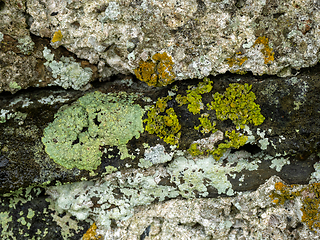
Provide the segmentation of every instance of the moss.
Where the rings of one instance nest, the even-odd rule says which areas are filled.
[[[55,115],[55,120],[44,129],[44,136],[42,140],[46,147],[45,149],[49,156],[57,163],[68,169],[76,167],[79,169],[94,170],[100,165],[102,154],[101,147],[105,145],[110,145],[117,146],[121,154],[120,158],[134,157],[129,154],[125,144],[134,137],[138,139],[143,129],[142,117],[145,111],[138,105],[133,103],[134,96],[128,95],[122,92],[117,95],[113,94],[104,94],[100,92],[92,92],[78,99],[76,103],[71,106],[63,108]]]
[[[147,114],[148,118],[143,121],[146,123],[145,130],[151,134],[155,134],[162,139],[167,143],[173,145],[178,145],[181,133],[180,132],[181,126],[179,122],[178,118],[173,108],[167,108],[167,101],[172,99],[171,96],[168,96],[163,98],[159,98],[155,105],[151,107]]]
[[[197,87],[187,90],[187,94],[186,96],[182,96],[179,94],[177,95],[176,100],[180,105],[181,106],[185,104],[188,104],[188,110],[194,114],[197,114],[201,112],[199,111],[204,109],[204,106],[202,102],[202,97],[201,95],[205,93],[209,93],[212,89],[212,82],[208,78],[204,78],[203,82],[200,82]]]
[[[175,75],[173,71],[173,62],[171,56],[168,56],[166,52],[162,53],[157,53],[153,55],[152,59],[148,59],[147,61],[140,61],[139,66],[139,67],[134,70],[134,72],[137,78],[142,81],[146,82],[149,86],[157,86],[155,87],[165,86],[173,82],[175,78]]]
[[[62,40],[63,36],[61,32],[61,30],[59,30],[55,32],[52,38],[51,42],[54,43]]]
[[[275,185],[275,191],[269,196],[275,204],[284,204],[288,200],[293,200],[298,197],[301,197],[302,202],[302,206],[300,210],[301,210],[303,214],[301,220],[301,221],[306,223],[310,230],[312,230],[316,232],[314,228],[320,228],[320,213],[319,209],[320,199],[320,183],[314,183],[310,184],[303,188],[299,190],[293,190],[299,186],[295,184],[293,185],[286,185],[278,181]]]
[[[261,52],[264,56],[264,63],[267,64],[272,61],[274,61],[274,54],[273,50],[269,45],[269,39],[265,37],[258,37],[255,42],[253,46],[253,47],[260,44],[263,45],[263,49],[262,47]]]
[[[264,116],[260,112],[260,106],[253,101],[257,98],[253,92],[250,92],[252,86],[247,84],[243,85],[236,83],[230,85],[223,94],[216,92],[213,96],[215,100],[208,104],[208,108],[216,111],[217,118],[222,121],[228,119],[232,120],[236,127],[244,128],[245,124],[251,123],[255,125],[260,125],[265,120]]]

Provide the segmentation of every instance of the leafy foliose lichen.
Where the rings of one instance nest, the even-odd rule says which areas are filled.
[[[162,139],[167,143],[173,145],[178,145],[181,133],[180,132],[181,126],[179,122],[178,118],[173,108],[167,108],[167,101],[172,99],[171,96],[168,96],[163,98],[159,98],[155,105],[151,107],[147,114],[148,118],[143,121],[146,123],[145,130],[151,134],[155,134]]]
[[[209,110],[215,110],[217,119],[222,121],[228,119],[232,120],[238,130],[244,128],[246,124],[260,125],[265,119],[260,112],[260,107],[253,101],[257,98],[254,93],[250,91],[252,86],[247,84],[242,85],[235,83],[230,85],[223,94],[217,92],[213,95],[214,101],[206,105]],[[188,150],[191,156],[211,154],[218,161],[229,148],[237,148],[246,144],[248,137],[234,130],[230,132],[226,130],[225,135],[228,139],[224,143],[220,143],[216,148],[209,148],[201,146],[198,142],[193,142]],[[198,88],[190,90],[186,97],[177,96],[176,100],[181,104],[189,103],[188,109],[195,114],[200,113],[200,110],[205,109],[201,100],[201,94],[212,91],[211,81],[207,80],[207,84],[201,83]],[[213,132],[214,134],[217,130],[215,128],[216,122],[211,122],[209,118],[209,114],[205,113],[199,117],[200,125],[193,127],[197,130],[201,129],[202,134]],[[200,86],[202,86],[202,90],[198,90]]]
[[[143,127],[142,118],[144,111],[139,105],[133,104],[134,96],[122,92],[117,94],[106,94],[99,92],[93,92],[85,95],[77,100],[74,104],[59,111],[55,116],[55,120],[44,129],[44,134],[42,141],[49,156],[57,163],[69,169],[76,167],[79,169],[94,170],[100,165],[101,161],[102,153],[100,148],[105,145],[110,145],[117,146],[121,154],[121,159],[132,157],[128,152],[126,145],[129,140],[140,137],[140,133],[144,131]]]
[[[255,125],[259,125],[262,124],[265,118],[260,112],[260,106],[253,101],[257,98],[254,93],[250,91],[252,87],[250,84],[250,87],[247,83],[243,85],[236,83],[234,83],[229,85],[229,86],[223,94],[216,92],[213,96],[215,100],[208,104],[208,108],[216,111],[217,119],[222,120],[230,119],[235,124],[237,128],[243,129],[245,125],[251,123]]]
[[[199,111],[204,109],[204,106],[202,102],[202,94],[209,93],[212,89],[212,82],[208,78],[204,78],[203,82],[200,82],[197,87],[187,90],[187,94],[186,96],[182,96],[179,94],[177,95],[176,100],[180,105],[181,106],[185,104],[188,104],[188,110],[194,114],[197,114],[201,112]]]
[[[210,154],[217,160],[219,160],[227,150],[231,148],[235,148],[237,149],[245,144],[248,138],[248,137],[234,130],[230,132],[226,131],[225,134],[229,139],[224,142],[219,144],[218,147],[214,148],[210,148],[206,147],[204,148],[198,143],[192,143],[188,151],[192,156],[204,155],[208,155]]]
[[[157,53],[152,56],[152,59],[148,59],[147,61],[140,61],[139,66],[139,67],[134,70],[134,72],[137,78],[142,81],[146,82],[149,86],[157,86],[155,87],[165,86],[173,82],[175,78],[175,75],[173,71],[173,62],[171,56],[168,56],[166,52],[162,53]]]
[[[196,130],[199,130],[201,127],[201,133],[203,133],[203,134],[212,132],[213,133],[217,131],[217,129],[215,129],[216,122],[211,122],[209,118],[209,114],[205,113],[200,115],[202,116],[200,118],[199,116],[200,125],[198,126],[194,126],[195,131]]]

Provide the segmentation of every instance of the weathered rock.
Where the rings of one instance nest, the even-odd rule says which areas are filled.
[[[46,0],[0,1],[0,92],[9,91],[15,95],[4,93],[0,96],[0,238],[5,239],[80,239],[93,239],[99,234],[105,238],[142,239],[211,239],[273,238],[282,239],[318,239],[315,231],[320,228],[319,199],[320,163],[319,82],[319,65],[308,69],[300,68],[314,66],[319,60],[319,5],[317,1],[290,2],[282,0],[274,1],[132,1],[68,1]],[[21,90],[30,87],[41,87],[60,86],[67,90],[56,88]],[[99,83],[92,80],[104,81],[119,73],[117,81]],[[276,74],[283,78],[272,76],[253,76],[264,74]],[[214,76],[228,71],[244,75],[227,74]],[[191,78],[202,78],[211,74],[210,78],[199,81]]]
[[[295,3],[286,0],[268,1],[211,1],[207,0],[191,1],[124,1],[118,0],[106,2],[102,0],[70,1],[48,1],[28,0],[26,10],[33,20],[29,31],[38,36],[52,38],[56,32],[61,31],[63,37],[51,45],[56,46],[62,45],[79,57],[98,65],[99,72],[103,78],[115,73],[131,73],[142,64],[157,53],[166,53],[173,58],[173,71],[177,80],[193,78],[202,78],[209,75],[217,75],[228,71],[241,73],[246,72],[251,72],[256,75],[268,74],[289,75],[291,69],[298,69],[315,65],[319,59],[319,3],[312,0]]]
[[[63,117],[70,113],[65,111],[70,103],[76,108],[91,109],[89,105],[85,107],[80,104],[78,98],[82,96],[90,96],[82,92],[45,90],[36,92],[19,94],[15,97],[5,96],[1,98],[1,118],[5,123],[0,124],[0,128],[4,135],[0,140],[1,152],[1,191],[5,192],[34,183],[41,183],[58,180],[63,182],[72,181],[78,181],[84,177],[88,179],[106,172],[110,171],[109,167],[126,171],[130,168],[142,167],[146,168],[155,164],[164,164],[171,161],[174,156],[182,151],[184,157],[188,156],[187,150],[195,140],[204,141],[209,137],[210,133],[203,134],[193,127],[199,125],[200,114],[192,114],[186,105],[179,106],[174,95],[167,105],[173,108],[176,113],[181,128],[178,133],[182,136],[178,139],[179,148],[172,148],[168,143],[155,134],[150,135],[147,131],[139,130],[141,137],[133,137],[136,133],[123,141],[116,137],[114,141],[100,139],[96,150],[89,154],[91,158],[86,164],[75,162],[85,160],[71,156],[67,157],[74,147],[79,147],[84,143],[79,136],[89,128],[85,126],[80,127],[79,123],[74,123],[79,129],[78,137],[70,141],[65,153],[62,147],[55,147],[56,137],[44,137],[44,129],[50,125],[54,129],[52,122],[57,111],[61,106],[66,105],[60,110],[61,122]],[[318,84],[318,77],[316,67],[313,72],[305,71],[295,77],[280,78],[270,77],[259,78],[233,75],[212,78],[213,82],[213,88],[209,94],[203,94],[203,106],[212,101],[212,93],[217,91],[223,92],[230,82],[251,82],[263,115],[266,119],[261,126],[250,126],[250,130],[242,132],[254,140],[237,150],[232,150],[234,154],[240,153],[238,159],[243,157],[257,166],[249,170],[246,166],[230,171],[230,166],[222,168],[224,173],[229,175],[227,183],[234,191],[254,190],[267,179],[275,174],[290,183],[308,183],[311,174],[314,170],[313,165],[318,159],[317,153],[319,149],[319,121],[316,113],[319,109]],[[144,108],[154,104],[158,97],[166,97],[168,92],[184,95],[187,87],[192,85],[197,86],[195,81],[188,81],[179,85],[178,89],[173,86],[162,88],[148,88],[144,83],[125,80],[112,83],[98,84],[96,89],[106,93],[110,92],[119,93],[124,89],[128,94],[135,93],[136,97],[135,103]],[[235,128],[231,121],[218,121],[214,111],[202,109],[200,113],[209,112],[211,121],[216,121],[216,129],[223,132]],[[212,197],[222,193],[226,194],[229,187],[222,191],[217,192],[215,185],[209,185],[206,191]],[[111,129],[118,125],[112,125],[112,120],[106,118],[108,122],[104,123],[97,119],[93,120],[94,124],[105,124]],[[118,121],[130,128],[132,120],[119,120],[125,117],[120,115]],[[119,126],[115,133],[107,133],[110,130],[104,130],[109,138],[117,132],[127,131]],[[167,185],[170,181],[170,173],[162,179]],[[222,137],[213,142],[216,148],[220,140],[225,139],[222,133]],[[119,113],[124,115],[128,108],[124,107]],[[57,150],[45,151],[45,147],[53,147]],[[57,132],[59,137],[68,132]],[[135,118],[139,127],[141,119]],[[72,159],[71,165],[64,159]],[[218,161],[214,167],[222,167]],[[66,124],[60,129],[68,129]],[[57,118],[56,123],[61,124]],[[146,112],[143,119],[147,118]],[[113,119],[118,119],[115,114]],[[227,158],[227,162],[233,160]],[[60,154],[55,155],[54,151]],[[243,154],[243,150],[248,153]]]
[[[43,188],[29,188],[25,191],[21,191],[11,195],[1,197],[0,213],[1,219],[0,227],[2,230],[0,236],[4,239],[69,239],[67,240],[78,239],[83,235],[83,239],[90,236],[97,240],[99,235],[105,239],[210,239],[214,238],[225,239],[249,239],[253,238],[274,239],[317,239],[319,235],[314,230],[320,219],[320,213],[314,212],[320,204],[316,196],[320,191],[318,185],[285,185],[279,177],[271,177],[255,191],[240,193],[233,197],[186,199],[177,199],[145,205],[137,206],[127,213],[124,208],[111,205],[109,209],[104,208],[106,203],[101,204],[101,198],[107,199],[105,195],[99,195],[100,191],[106,190],[108,183],[99,181],[95,183],[84,182],[68,185],[46,188],[52,197],[43,196]],[[131,189],[122,186],[115,194],[115,201],[121,204],[120,194],[125,192],[129,193]],[[79,219],[86,216],[89,209],[91,209],[91,217],[84,220]],[[113,219],[109,228],[104,226],[111,216]],[[84,234],[93,221],[97,222]],[[283,194],[287,191],[288,195]],[[95,198],[92,194],[96,194]]]

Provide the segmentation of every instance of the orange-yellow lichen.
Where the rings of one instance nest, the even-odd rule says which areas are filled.
[[[255,42],[253,46],[253,47],[257,45],[262,44],[264,46],[261,50],[261,52],[264,56],[264,63],[267,64],[272,61],[274,61],[274,53],[272,48],[270,48],[269,43],[269,39],[265,37],[258,37]]]
[[[308,185],[300,190],[296,191],[293,190],[296,185],[286,185],[278,181],[275,185],[275,190],[270,196],[273,201],[273,203],[278,204],[284,204],[286,200],[292,200],[298,196],[302,198],[302,205],[301,210],[303,214],[301,220],[306,223],[310,230],[314,230],[316,228],[320,228],[320,213],[319,209],[320,201],[320,183],[313,183]]]
[[[236,56],[232,57],[234,58],[228,58],[226,59],[229,66],[229,67],[233,67],[235,65],[239,67],[246,61],[249,59],[245,56],[244,57]],[[237,56],[239,54],[243,54],[240,52],[238,54],[237,52]]]
[[[101,238],[101,236],[95,236],[97,235],[96,233],[97,227],[95,223],[94,222],[91,226],[84,235],[83,234],[82,240],[96,240]]]
[[[55,32],[52,38],[51,42],[54,43],[62,40],[63,36],[61,32],[61,30],[57,30],[59,31]]]
[[[168,56],[166,52],[162,53],[157,53],[153,55],[152,59],[148,59],[147,61],[140,61],[139,66],[139,67],[134,70],[136,77],[140,80],[145,82],[150,86],[157,86],[155,87],[165,86],[173,82],[175,78],[175,75],[173,71],[173,62],[171,56]]]

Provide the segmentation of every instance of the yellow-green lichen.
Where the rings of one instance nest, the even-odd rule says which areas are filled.
[[[46,147],[45,149],[49,156],[57,163],[69,169],[76,167],[79,169],[94,170],[99,166],[101,162],[102,152],[101,147],[107,145],[117,146],[121,154],[121,159],[134,156],[129,155],[126,145],[129,140],[140,137],[140,133],[144,131],[143,127],[142,118],[144,111],[139,105],[133,103],[134,96],[128,95],[123,92],[116,94],[106,94],[99,92],[94,92],[87,94],[76,101],[73,105],[61,109],[55,116],[55,120],[44,129],[44,135],[42,141]]]
[[[218,147],[212,149],[208,148],[204,148],[198,143],[192,143],[187,151],[193,156],[203,155],[207,155],[211,154],[216,160],[219,160],[227,150],[231,148],[235,148],[237,149],[245,144],[248,138],[248,137],[234,130],[230,131],[232,132],[225,131],[225,136],[229,138],[229,140],[227,140],[223,143],[219,143]]]
[[[168,56],[166,52],[162,53],[157,53],[152,56],[152,59],[148,59],[147,61],[143,61],[141,60],[139,64],[139,67],[134,70],[136,77],[140,80],[145,82],[150,86],[157,86],[155,87],[165,86],[173,82],[175,78],[175,75],[173,71],[173,62],[171,56]]]
[[[9,86],[10,88],[20,90],[21,89],[21,85],[20,87],[15,81],[13,81],[9,83]]]
[[[206,105],[209,110],[215,110],[217,119],[222,121],[229,119],[235,124],[237,129],[244,128],[246,124],[251,123],[255,125],[260,125],[265,119],[260,112],[260,107],[253,101],[257,98],[254,93],[250,91],[252,86],[247,84],[242,85],[235,83],[230,85],[223,94],[217,92],[213,95],[214,101]],[[238,148],[246,143],[248,139],[248,137],[234,130],[230,132],[226,130],[225,135],[229,140],[219,144],[216,148],[204,148],[196,142],[191,144],[190,148],[188,150],[191,156],[212,154],[215,159],[218,161],[229,148]],[[202,128],[201,133],[214,133],[218,130],[215,127],[216,123],[209,120],[209,114],[203,114],[200,118],[200,125],[195,127],[196,131]],[[183,104],[188,101],[187,97],[181,97],[181,95],[177,101]],[[200,113],[199,109],[196,113]]]
[[[162,139],[167,143],[173,145],[178,145],[181,133],[180,132],[181,126],[179,122],[178,118],[173,108],[167,108],[167,101],[172,99],[171,96],[168,96],[163,98],[159,98],[155,105],[151,107],[147,114],[148,118],[143,121],[146,123],[145,130],[151,134],[155,134]]]
[[[217,129],[215,129],[216,122],[211,122],[209,118],[209,114],[205,113],[206,114],[202,114],[200,118],[199,116],[200,125],[198,126],[194,126],[195,131],[196,130],[199,130],[201,127],[201,133],[203,133],[203,134],[212,132],[213,133],[217,131]]]
[[[265,120],[264,116],[260,113],[260,109],[259,105],[254,102],[256,98],[255,94],[250,91],[252,87],[250,84],[250,87],[247,83],[243,85],[236,83],[234,83],[229,85],[229,86],[223,94],[216,92],[213,96],[215,100],[208,104],[208,108],[216,111],[216,115],[218,120],[224,120],[229,119],[233,121],[237,128],[244,128],[245,124],[251,123],[255,125],[260,125]]]
[[[180,105],[181,106],[185,104],[188,104],[188,110],[194,114],[197,114],[201,112],[199,111],[204,109],[204,106],[202,102],[202,94],[209,93],[212,89],[212,82],[208,78],[204,78],[204,81],[199,83],[198,86],[191,89],[187,90],[187,95],[182,97],[179,93],[176,97],[176,100]]]
[[[320,213],[319,209],[320,203],[320,183],[314,183],[310,184],[303,188],[299,190],[293,190],[299,185],[293,184],[295,185],[286,185],[278,181],[275,185],[275,189],[270,197],[273,201],[273,203],[278,204],[284,204],[288,200],[293,200],[298,197],[300,197],[302,202],[302,206],[300,210],[301,210],[303,214],[301,220],[301,221],[306,223],[310,230],[317,232],[314,228],[320,229]]]

